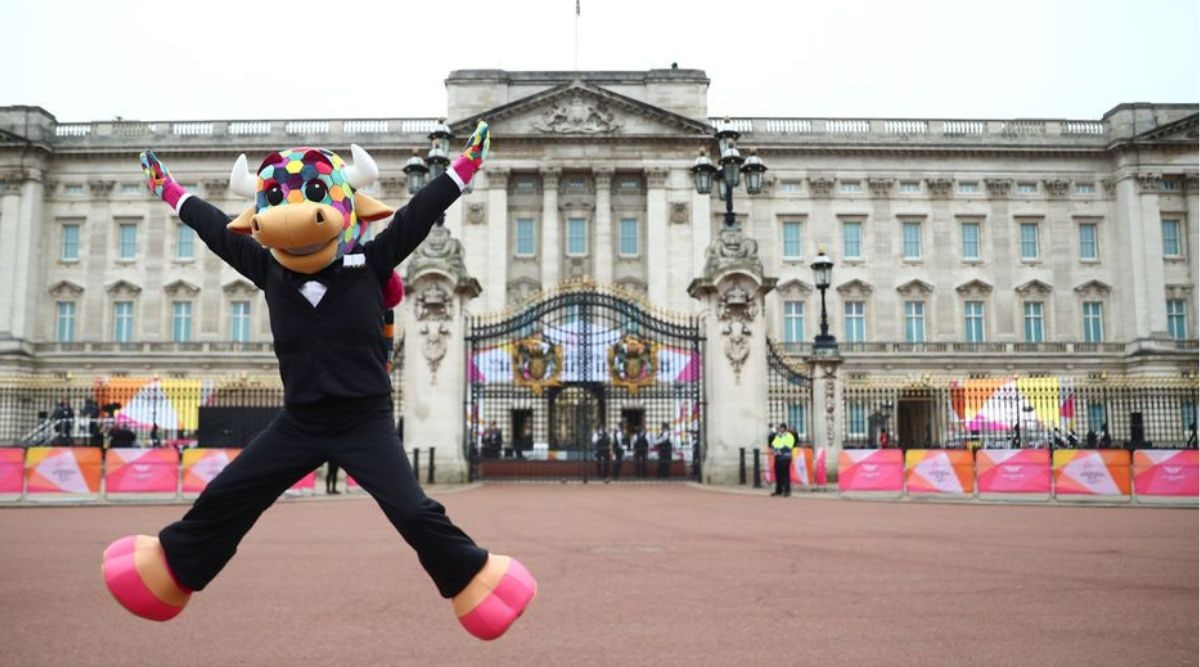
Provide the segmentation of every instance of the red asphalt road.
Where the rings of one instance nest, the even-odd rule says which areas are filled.
[[[162,624],[139,620],[118,607],[103,586],[99,569],[102,548],[127,533],[152,532],[183,514],[184,506],[0,508],[0,666],[352,665],[1022,665],[1197,665],[1197,514],[1196,510],[859,502],[727,493],[681,485],[511,485],[435,494],[455,521],[486,547],[521,558],[539,580],[539,596],[507,636],[488,644],[469,637],[374,503],[366,499],[279,503],[264,515],[222,574],[175,620]]]

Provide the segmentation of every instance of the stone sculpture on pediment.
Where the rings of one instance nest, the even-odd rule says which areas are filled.
[[[578,92],[574,92],[564,99],[559,100],[532,123],[533,127],[540,131],[559,134],[607,134],[617,132],[623,125],[608,108],[607,103],[599,99],[588,99]]]

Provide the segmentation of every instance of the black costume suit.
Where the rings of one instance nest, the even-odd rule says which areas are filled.
[[[394,268],[424,240],[436,219],[459,195],[459,187],[445,174],[422,189],[374,239],[356,249],[354,261],[339,260],[315,276],[296,274],[282,266],[254,239],[226,230],[229,216],[200,199],[190,196],[179,208],[180,219],[195,230],[208,247],[265,293],[284,390],[284,408],[209,485],[183,518],[158,534],[171,568],[181,585],[201,591],[233,556],[240,541],[265,509],[296,481],[328,460],[333,460],[373,496],[402,537],[416,550],[420,561],[445,598],[458,594],[484,565],[488,555],[448,519],[442,506],[422,493],[395,430],[385,347],[380,333],[384,313],[382,291]],[[315,307],[298,291],[299,284],[315,278],[326,285],[327,291]]]

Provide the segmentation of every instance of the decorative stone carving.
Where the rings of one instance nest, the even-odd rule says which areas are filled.
[[[721,330],[724,340],[724,353],[733,368],[735,376],[735,383],[740,385],[740,373],[749,355],[751,329],[743,322],[727,322]]]
[[[623,125],[608,108],[607,102],[599,99],[589,99],[579,92],[574,92],[549,108],[532,124],[535,129],[545,132],[560,134],[611,134],[619,130]]]
[[[1158,192],[1158,185],[1161,178],[1161,174],[1156,172],[1136,173],[1135,178],[1139,188],[1139,192],[1145,194]]]
[[[53,297],[62,298],[75,298],[80,296],[84,291],[84,287],[67,280],[61,280],[51,286],[48,291]]]
[[[142,290],[141,287],[125,280],[117,280],[106,287],[107,292],[115,296],[131,296],[139,294]]]
[[[967,297],[977,297],[990,295],[993,290],[993,286],[981,280],[973,279],[955,288],[957,292]]]
[[[538,294],[540,290],[540,285],[537,281],[527,278],[520,278],[509,283],[506,289],[507,299],[510,306],[518,305],[526,302],[530,300]]]
[[[1183,189],[1185,193],[1192,194],[1196,193],[1200,187],[1200,175],[1196,174],[1185,174],[1183,177]]]
[[[452,305],[451,294],[439,283],[435,282],[423,288],[416,297],[416,314],[417,320],[422,322],[433,321],[447,321],[451,319]]]
[[[1067,196],[1070,188],[1070,181],[1059,179],[1045,179],[1043,182],[1047,195],[1052,198],[1062,198]]]
[[[832,196],[836,182],[836,179],[828,177],[809,177],[809,190],[812,197],[817,197],[824,198]]]
[[[222,287],[223,291],[227,294],[232,295],[238,294],[251,295],[259,289],[248,281],[239,278],[229,282]]]
[[[991,178],[985,180],[985,186],[990,197],[997,198],[1006,198],[1010,196],[1014,180],[1005,178]]]
[[[93,196],[101,197],[109,195],[115,186],[115,181],[105,180],[88,180],[88,187]]]
[[[870,284],[858,279],[853,279],[835,288],[839,294],[847,298],[864,298],[872,294],[873,288]]]
[[[687,203],[683,202],[671,202],[670,207],[669,219],[672,224],[686,224],[690,222],[689,207]]]
[[[724,323],[720,331],[724,339],[723,350],[733,369],[736,383],[740,384],[740,373],[749,355],[751,330],[750,326],[756,319],[758,312],[757,300],[752,292],[739,282],[734,281],[720,296],[717,302],[718,312],[718,319]]]
[[[413,282],[414,277],[423,271],[433,267],[447,272],[459,279],[467,277],[467,270],[465,264],[463,247],[460,241],[452,237],[450,232],[445,226],[434,226],[426,239],[418,248],[409,263],[407,273],[409,282]]]
[[[447,352],[447,341],[450,331],[444,322],[422,323],[418,330],[419,335],[423,337],[422,352],[429,365],[432,385],[437,385],[437,371]]]
[[[934,287],[930,283],[917,279],[913,279],[897,287],[896,290],[901,296],[911,298],[925,297],[932,293]]]
[[[806,297],[814,291],[814,286],[799,279],[792,279],[782,283],[777,286],[776,291],[783,295],[793,295],[802,297]]]
[[[431,374],[431,384],[436,385],[438,369],[447,352],[447,342],[450,332],[446,322],[450,320],[453,305],[451,293],[442,285],[441,280],[429,284],[420,290],[415,300],[416,308],[416,318],[419,324],[417,331],[422,338],[422,353],[428,363]]]
[[[566,267],[567,278],[572,280],[579,279],[583,279],[588,273],[584,259],[580,257],[572,257],[567,260]]]
[[[1084,297],[1100,297],[1109,295],[1112,290],[1111,286],[1099,280],[1090,280],[1075,287],[1074,291]]]
[[[867,179],[872,197],[883,198],[889,197],[895,184],[895,179],[888,177],[870,177]]]
[[[718,316],[722,321],[737,320],[749,323],[753,321],[757,314],[757,305],[751,292],[739,283],[735,283],[721,295],[718,301],[719,312]]]
[[[1020,295],[1025,297],[1034,296],[1045,296],[1050,294],[1054,291],[1052,286],[1037,279],[1033,279],[1015,288],[1015,291]]]
[[[482,202],[471,202],[467,204],[466,220],[469,224],[481,224],[485,223],[487,219],[486,210],[486,204]]]
[[[954,180],[949,178],[927,178],[925,180],[928,191],[932,197],[944,198],[949,196],[953,190],[954,184]]]
[[[649,188],[664,188],[670,172],[666,167],[650,167],[645,170],[646,181]]]
[[[644,281],[634,277],[627,277],[617,281],[617,286],[624,291],[637,295],[643,298],[646,296],[647,286]]]
[[[614,169],[609,167],[599,167],[592,170],[593,178],[596,190],[606,189],[610,189],[612,180],[614,173]]]
[[[1104,178],[1101,182],[1106,194],[1111,196],[1115,193],[1117,185],[1117,179],[1110,177],[1108,178]]]
[[[758,242],[745,236],[739,227],[724,227],[706,250],[706,260],[703,271],[703,276],[710,281],[724,271],[734,268],[746,270],[755,275],[763,275],[763,266],[758,254]]]
[[[1179,299],[1190,300],[1193,289],[1191,285],[1185,284],[1169,284],[1165,286],[1166,299]]]
[[[168,295],[175,296],[196,296],[200,291],[200,287],[181,279],[179,279],[165,285],[164,290]]]

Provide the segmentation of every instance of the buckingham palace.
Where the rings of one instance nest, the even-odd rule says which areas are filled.
[[[230,169],[241,152],[254,164],[271,150],[316,145],[349,157],[351,143],[370,151],[381,171],[370,195],[398,208],[483,119],[492,125],[492,153],[482,172],[421,248],[400,267],[409,294],[397,311],[393,347],[396,401],[408,441],[443,444],[438,465],[450,475],[490,423],[520,452],[563,451],[601,424],[623,429],[666,426],[688,447],[686,460],[709,459],[719,482],[735,448],[761,445],[769,422],[787,421],[803,441],[835,448],[878,444],[880,435],[910,446],[958,446],[972,440],[1057,437],[1058,432],[1135,444],[1178,445],[1195,438],[1197,350],[1198,104],[1122,103],[1086,119],[726,117],[709,106],[706,72],[673,67],[643,71],[452,71],[446,79],[447,107],[424,118],[60,121],[39,106],[0,106],[0,388],[39,409],[70,387],[127,386],[125,405],[136,402],[138,387],[197,387],[199,404],[232,405],[231,392],[278,385],[265,301],[253,285],[224,264],[145,187],[137,153],[152,147],[183,186],[234,216],[248,205],[229,190]],[[0,439],[26,438],[33,419],[9,414],[0,425]],[[167,429],[195,430],[198,420],[178,405]]]

